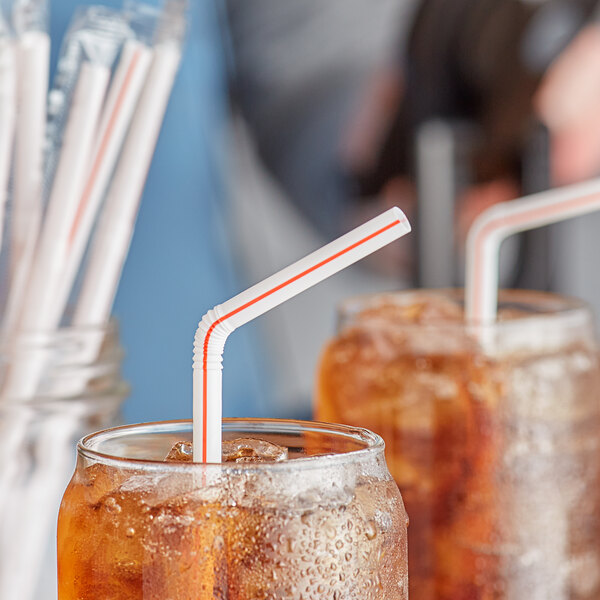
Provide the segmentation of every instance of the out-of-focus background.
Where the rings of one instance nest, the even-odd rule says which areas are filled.
[[[191,352],[195,327],[205,311],[390,205],[400,205],[414,222],[416,234],[299,297],[233,334],[225,352],[224,411],[227,416],[309,416],[314,369],[320,349],[335,327],[335,303],[350,295],[415,286],[462,285],[464,240],[469,224],[484,207],[522,195],[591,177],[600,171],[600,31],[596,2],[589,0],[325,0],[211,0],[190,3],[190,24],[184,56],[154,158],[115,307],[127,356],[124,375],[133,388],[124,410],[127,422],[191,416]],[[579,296],[600,308],[600,279],[594,276],[600,216],[579,219],[510,241],[502,255],[503,286],[548,289]],[[62,0],[51,5],[51,36],[59,40],[78,1]]]
[[[185,418],[192,415],[192,351],[197,322],[210,309],[395,204],[406,212],[414,232],[234,332],[225,348],[223,382],[224,416],[311,418],[316,365],[326,341],[335,332],[337,303],[350,296],[407,288],[463,286],[466,236],[475,218],[494,204],[600,176],[600,1],[593,0],[0,0],[0,446],[7,457],[0,469],[0,598],[55,599],[55,525],[59,501],[72,470],[75,440],[86,433],[124,422]],[[600,213],[510,238],[499,256],[502,287],[548,290],[581,297],[600,310],[600,278],[595,274],[599,247]],[[109,323],[114,293],[118,336]],[[48,89],[48,36],[51,43],[50,84]]]

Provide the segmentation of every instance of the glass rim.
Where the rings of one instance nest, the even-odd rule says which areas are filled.
[[[27,330],[19,333],[15,340],[18,342],[25,342],[41,340],[47,342],[59,342],[63,340],[69,340],[70,337],[77,334],[82,335],[89,335],[101,333],[110,334],[118,334],[119,330],[119,320],[112,315],[107,322],[95,325],[83,325],[75,326],[73,325],[61,326],[55,329],[38,330],[38,331]],[[15,339],[8,337],[0,336],[0,355],[6,347],[14,345]]]
[[[78,401],[101,402],[105,399],[109,400],[114,396],[127,396],[131,387],[123,380],[121,368],[125,353],[119,338],[119,321],[112,315],[107,322],[98,325],[64,326],[53,330],[27,331],[21,332],[14,339],[0,335],[0,369],[6,369],[15,361],[23,360],[22,353],[40,351],[46,353],[54,353],[44,366],[45,371],[50,368],[53,375],[53,382],[65,377],[65,373],[74,373],[86,381],[98,377],[112,377],[114,385],[63,394],[58,392],[39,391],[27,398],[8,396],[3,403],[7,408],[58,405]],[[91,359],[81,360],[80,347],[96,339],[96,336],[102,336],[102,350]]]
[[[368,429],[339,424],[288,419],[234,418],[223,418],[223,431],[234,431],[245,424],[250,427],[255,426],[263,426],[261,431],[275,433],[309,432],[313,431],[331,434],[363,443],[365,447],[341,453],[322,454],[291,459],[279,462],[247,463],[212,463],[182,462],[146,459],[117,456],[91,448],[89,444],[94,441],[98,442],[123,437],[130,433],[161,433],[192,432],[192,419],[171,420],[123,425],[102,430],[89,434],[79,440],[77,444],[77,455],[82,457],[111,466],[126,468],[156,471],[214,471],[267,470],[289,469],[290,467],[319,468],[326,462],[328,466],[334,464],[363,461],[384,452],[385,446],[383,438]],[[245,433],[260,433],[261,428],[257,427],[254,431]],[[157,426],[162,431],[156,432]]]
[[[62,408],[71,406],[76,404],[80,407],[83,405],[93,405],[97,404],[103,406],[113,404],[121,404],[127,397],[131,390],[131,385],[120,376],[115,379],[115,385],[108,390],[90,391],[68,396],[44,394],[38,394],[26,399],[21,399],[12,397],[2,401],[0,404],[0,415],[4,409],[22,409],[27,410],[31,408],[42,407],[48,410],[54,408]]]
[[[492,323],[469,323],[464,320],[451,320],[444,318],[429,319],[426,323],[410,322],[402,323],[402,327],[409,328],[445,327],[454,328],[500,329],[521,326],[545,320],[563,318],[571,319],[590,317],[592,313],[589,304],[582,300],[572,296],[550,292],[534,290],[512,289],[501,289],[498,295],[499,306],[503,303],[512,304],[521,302],[525,306],[536,306],[540,308],[538,312],[527,314],[522,317],[511,319],[498,320]],[[439,296],[456,300],[462,303],[464,299],[464,288],[444,288],[414,288],[403,290],[394,290],[351,296],[339,302],[336,307],[338,323],[343,325],[346,320],[352,323],[352,318],[359,314],[361,310],[368,308],[369,304],[379,299],[408,297],[412,295],[416,297],[424,297]],[[544,310],[543,304],[547,304],[548,308]]]

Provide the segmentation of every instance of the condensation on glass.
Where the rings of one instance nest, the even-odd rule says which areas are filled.
[[[224,439],[247,438],[261,439],[287,449],[288,459],[277,462],[202,464],[187,462],[164,462],[165,456],[181,454],[181,443],[171,452],[176,443],[191,440],[191,422],[172,422],[118,428],[90,436],[79,443],[77,468],[62,502],[58,532],[59,600],[89,600],[97,598],[160,600],[167,598],[206,600],[218,598],[232,600],[265,599],[406,600],[408,596],[406,534],[407,520],[401,496],[386,466],[382,438],[362,429],[288,421],[224,420]]]
[[[464,326],[462,296],[459,291],[417,291],[352,299],[341,306],[339,332],[324,350],[318,375],[316,413],[318,419],[368,427],[385,438],[388,465],[400,488],[410,517],[409,542],[410,599],[415,600],[548,600],[596,600],[600,594],[600,371],[593,319],[588,308],[577,301],[553,295],[519,291],[500,294],[500,322],[490,327]]]

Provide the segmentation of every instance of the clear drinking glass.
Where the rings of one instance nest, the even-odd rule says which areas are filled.
[[[587,307],[576,300],[536,292],[512,291],[500,293],[500,321],[489,327],[467,327],[463,320],[462,291],[413,291],[348,300],[341,308],[339,330],[322,355],[317,386],[316,414],[318,419],[368,427],[385,438],[388,465],[401,490],[410,519],[409,542],[410,600],[598,600],[600,589],[600,373],[593,319]]]
[[[27,600],[51,600],[56,598],[56,521],[61,497],[72,473],[76,441],[83,435],[99,428],[113,426],[120,420],[120,407],[129,390],[120,373],[123,356],[115,323],[98,328],[65,328],[54,332],[22,335],[17,339],[0,341],[0,451],[4,459],[0,464],[0,598]],[[36,371],[36,393],[28,398],[14,398],[5,392],[5,383],[19,370],[27,372],[28,367]]]
[[[386,467],[382,438],[363,429],[295,421],[225,419],[223,424],[224,441],[241,438],[261,439],[287,449],[289,458],[280,462],[230,462],[206,465],[189,462],[163,462],[175,442],[191,440],[192,422],[169,422],[122,427],[90,435],[79,443],[77,468],[62,502],[58,528],[59,600],[117,599],[238,600],[330,599],[334,600],[404,600],[408,597],[406,551],[406,515],[401,496]]]

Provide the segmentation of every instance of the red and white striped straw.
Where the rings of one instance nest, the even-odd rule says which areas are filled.
[[[80,269],[93,226],[99,211],[103,197],[116,164],[141,93],[152,58],[152,51],[138,40],[128,40],[124,45],[116,72],[110,85],[100,121],[98,136],[90,171],[71,226],[68,238],[68,246],[62,273],[53,303],[50,320],[57,326],[63,314],[77,274]]]
[[[600,177],[583,183],[551,190],[493,206],[482,213],[476,220],[470,230],[467,241],[466,285],[465,295],[467,320],[474,324],[488,324],[496,321],[497,309],[499,258],[500,247],[503,241],[513,234],[541,227],[600,210]]]
[[[152,58],[145,80],[107,195],[104,207],[91,243],[88,263],[73,318],[73,326],[97,325],[108,321],[122,270],[132,238],[141,197],[181,57],[180,42],[166,41],[154,46]]]
[[[194,461],[205,463],[221,463],[222,377],[222,355],[227,337],[232,331],[406,234],[412,229],[401,209],[393,208],[275,274],[208,312],[200,322],[195,338],[193,391],[194,405]]]

